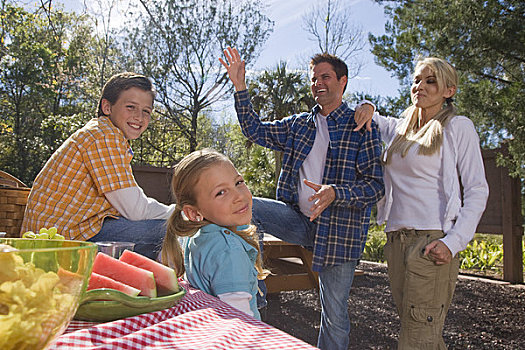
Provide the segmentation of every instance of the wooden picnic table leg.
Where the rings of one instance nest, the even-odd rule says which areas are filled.
[[[313,286],[317,289],[319,289],[318,273],[312,270],[312,266],[313,254],[312,252],[298,245],[300,257],[305,267]]]

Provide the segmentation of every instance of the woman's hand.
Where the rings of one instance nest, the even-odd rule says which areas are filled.
[[[354,130],[354,131],[358,131],[359,130],[366,124],[366,129],[367,131],[371,131],[371,124],[374,111],[374,107],[368,103],[364,103],[357,107],[356,107],[355,111],[354,118],[357,124],[357,126]]]
[[[218,59],[225,68],[226,68],[228,75],[234,86],[236,91],[241,91],[247,88],[245,80],[245,61],[242,60],[239,53],[237,49],[229,47],[223,52],[228,62],[227,63],[221,58]]]
[[[441,265],[448,264],[452,260],[452,256],[451,252],[447,246],[440,240],[435,240],[425,246],[424,253],[425,257],[427,255],[434,261],[436,265]]]

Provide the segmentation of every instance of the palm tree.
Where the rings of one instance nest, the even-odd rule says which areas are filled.
[[[251,96],[254,109],[265,121],[270,121],[279,120],[287,116],[297,113],[309,110],[315,105],[315,101],[311,95],[309,85],[306,78],[306,72],[302,71],[288,71],[286,62],[280,61],[274,70],[267,70],[263,72],[255,79],[250,82],[248,88]],[[282,153],[275,150],[275,182],[277,183],[282,163]]]

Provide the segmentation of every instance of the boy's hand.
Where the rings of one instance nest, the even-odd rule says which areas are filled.
[[[310,221],[314,221],[335,199],[335,191],[332,186],[328,185],[323,185],[317,184],[308,180],[304,179],[304,183],[308,186],[317,192],[308,199],[314,202],[310,210],[311,214],[310,217]]]
[[[224,54],[227,59],[228,63],[227,63],[221,58],[218,59],[225,68],[226,68],[228,75],[234,86],[236,91],[241,91],[247,88],[245,80],[245,61],[242,60],[239,53],[237,49],[229,47],[224,51]]]
[[[371,131],[371,124],[374,111],[374,110],[373,106],[367,103],[364,103],[356,108],[354,116],[354,118],[357,124],[357,126],[354,130],[354,131],[358,131],[359,130],[366,124],[366,130]]]

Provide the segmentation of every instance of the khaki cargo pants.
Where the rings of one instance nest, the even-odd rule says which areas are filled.
[[[427,256],[423,256],[424,247],[429,243],[444,236],[443,232],[439,230],[401,230],[387,233],[387,242],[384,248],[384,252],[388,265],[388,271],[393,298],[401,321],[401,328],[398,345],[398,350],[425,350],[446,349],[442,334],[445,319],[453,296],[459,269],[459,259],[455,256],[450,263],[445,265],[437,265]]]

